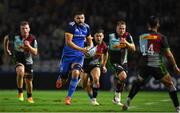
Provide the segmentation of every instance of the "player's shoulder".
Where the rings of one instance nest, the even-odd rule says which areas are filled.
[[[103,41],[102,44],[103,46],[107,47],[107,45],[105,41]]]
[[[156,33],[163,38],[163,37],[167,37],[165,35],[159,32]]]
[[[152,37],[156,36],[157,38],[155,39],[159,40],[160,38],[160,40],[164,38],[166,38],[166,36],[159,32],[150,31],[146,31],[146,32],[140,34],[139,37],[140,38],[142,38],[152,36]]]
[[[33,34],[29,34],[29,37],[33,39],[31,40],[36,40],[36,36]]]
[[[20,37],[20,34],[19,33],[11,32],[7,35],[9,39],[10,40],[14,40],[16,36],[17,37]]]
[[[87,28],[89,28],[89,25],[86,23],[84,23],[83,26]]]
[[[110,32],[109,37],[115,37],[117,35],[115,33],[111,33]]]
[[[68,23],[68,26],[74,26],[76,24],[74,23],[76,22],[72,21]]]
[[[33,34],[30,34],[31,37],[35,39],[37,37]]]
[[[129,32],[125,32],[122,37],[123,37],[127,39],[128,38],[132,38],[132,36]]]
[[[31,42],[35,42],[36,40],[36,38],[34,34],[29,34],[29,36],[27,40]]]

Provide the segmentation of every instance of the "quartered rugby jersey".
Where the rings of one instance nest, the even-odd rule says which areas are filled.
[[[132,36],[127,32],[121,37],[118,37],[116,33],[109,34],[109,46],[108,44],[109,48],[109,56],[111,60],[112,64],[114,62],[118,63],[123,64],[127,63],[128,49],[126,48],[121,49],[119,48],[114,48],[114,46],[120,44],[122,38],[124,38],[130,43],[134,43],[133,40]]]
[[[101,60],[103,60],[101,58],[103,57],[100,57],[108,51],[108,48],[105,42],[102,42],[102,44],[98,44],[97,47],[97,49],[95,55],[92,59],[89,64],[91,65],[100,64],[101,64]]]
[[[25,40],[29,42],[32,47],[37,48],[38,48],[37,42],[35,36],[31,34],[29,35],[27,39],[23,40],[24,39],[20,36],[22,35],[16,34],[18,35],[14,34],[9,34],[10,46],[12,52],[13,50],[13,53],[15,60],[18,59],[24,60],[26,64],[33,64],[32,54],[28,51],[24,51],[26,50],[20,48],[19,46],[23,46],[24,44],[24,42]]]
[[[162,60],[163,52],[164,50],[169,48],[168,41],[167,43],[167,38],[161,34],[157,32],[148,31],[150,32],[146,33],[145,33],[141,35],[140,34],[139,41],[140,50],[142,57],[143,55],[144,59],[148,66],[157,67],[158,67],[162,64]]]

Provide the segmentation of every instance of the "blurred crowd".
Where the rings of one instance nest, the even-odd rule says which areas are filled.
[[[106,35],[111,32],[114,32],[115,28],[115,23],[117,19],[122,18],[126,19],[128,30],[134,38],[136,44],[138,36],[141,32],[143,32],[146,26],[146,18],[152,15],[156,15],[160,17],[161,21],[161,32],[165,34],[168,38],[169,43],[172,50],[179,65],[180,65],[180,54],[178,53],[180,38],[179,40],[180,33],[178,30],[180,27],[180,12],[179,14],[180,6],[180,0],[116,0],[0,0],[0,37],[0,70],[3,71],[13,70],[14,68],[10,65],[10,59],[3,55],[3,37],[10,32],[17,32],[19,29],[19,22],[22,20],[26,20],[30,21],[31,29],[31,33],[37,36],[39,51],[39,56],[35,58],[35,69],[42,71],[56,71],[59,65],[59,60],[61,53],[62,47],[64,43],[64,32],[66,28],[67,23],[73,19],[72,17],[73,11],[74,11],[80,8],[85,12],[86,17],[86,21],[90,26],[93,34],[94,29],[100,26],[105,30]],[[137,56],[132,54],[130,62],[130,68],[135,66],[138,60],[134,60]]]

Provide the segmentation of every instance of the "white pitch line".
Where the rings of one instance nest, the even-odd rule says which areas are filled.
[[[159,103],[160,102],[146,102],[145,105],[151,105]]]
[[[159,100],[159,102],[153,102],[155,101],[150,102],[146,102],[145,105],[150,105],[157,104],[161,102],[169,102],[171,100],[169,99],[162,99],[164,100]]]
[[[131,106],[127,109],[132,109],[137,108],[137,106]]]
[[[169,99],[164,99],[159,101],[163,102],[167,102],[172,100]]]

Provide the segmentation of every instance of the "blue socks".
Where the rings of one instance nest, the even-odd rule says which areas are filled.
[[[69,85],[68,94],[69,97],[72,97],[73,94],[76,89],[76,88],[78,84],[78,78],[72,78]]]

